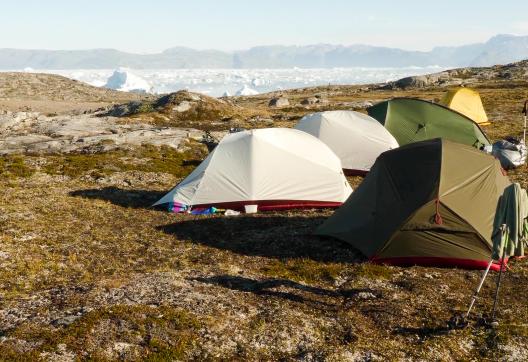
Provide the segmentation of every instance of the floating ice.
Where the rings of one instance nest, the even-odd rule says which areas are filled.
[[[255,95],[259,94],[259,92],[255,90],[244,84],[245,85],[234,94],[237,96],[248,96]]]
[[[432,66],[431,67],[381,68],[368,68],[364,67],[320,69],[293,68],[285,69],[144,69],[124,70],[127,75],[133,75],[142,79],[143,86],[133,85],[118,89],[151,88],[153,93],[168,93],[186,89],[218,97],[223,95],[226,91],[231,95],[235,94],[244,87],[262,93],[283,89],[318,86],[375,83],[396,80],[404,77],[432,73],[443,70],[443,68]],[[36,72],[53,73],[58,74],[96,86],[105,86],[115,71],[106,69],[100,70],[91,70],[35,70]]]
[[[265,80],[258,78],[253,78],[251,82],[251,83],[254,87],[258,87],[264,85],[266,83]]]
[[[125,68],[119,68],[109,77],[105,85],[106,88],[122,91],[142,93],[148,93],[152,92],[152,88],[148,82],[144,79],[134,74],[129,70]]]

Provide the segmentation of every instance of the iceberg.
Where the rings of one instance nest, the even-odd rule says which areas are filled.
[[[113,72],[113,73],[108,79],[104,87],[116,90],[129,92],[144,93],[152,93],[152,86],[144,79],[137,75],[133,73],[128,69],[124,68],[119,68]]]
[[[256,95],[260,93],[246,85],[244,85],[243,88],[239,89],[236,93],[235,95],[238,96],[247,96]]]

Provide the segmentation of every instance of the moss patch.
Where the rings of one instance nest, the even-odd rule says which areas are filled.
[[[0,156],[0,177],[8,178],[13,177],[17,177],[26,178],[30,176],[36,171],[24,163],[25,157],[20,155],[11,155],[7,156]]]
[[[130,171],[159,172],[171,174],[180,177],[185,176],[195,168],[196,162],[202,160],[206,155],[205,148],[195,143],[190,151],[182,152],[166,146],[161,147],[150,146],[146,145],[129,151],[119,150],[105,153],[60,155],[46,157],[47,162],[43,169],[44,172],[55,175],[65,175],[71,177],[78,177],[90,172],[94,175],[106,175],[120,171]],[[139,162],[130,162],[130,160],[139,160]]]
[[[310,259],[302,258],[300,259],[290,259],[285,261],[277,260],[272,261],[262,268],[262,271],[265,275],[276,278],[283,278],[306,283],[323,282],[332,283],[346,267],[342,264],[334,263],[321,263]]]

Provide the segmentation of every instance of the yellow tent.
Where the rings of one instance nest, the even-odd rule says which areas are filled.
[[[488,125],[490,124],[482,103],[479,93],[473,89],[460,87],[455,89],[449,90],[444,96],[440,102],[440,104],[465,115],[480,125]]]

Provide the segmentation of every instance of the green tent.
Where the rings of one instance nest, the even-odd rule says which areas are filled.
[[[439,137],[445,139],[479,148],[485,145],[490,145],[490,141],[481,129],[474,121],[462,114],[452,110],[444,106],[423,100],[411,98],[395,98],[390,100],[379,103],[367,109],[370,116],[378,120],[397,140],[400,146],[415,142]]]
[[[349,243],[372,261],[400,265],[416,264],[473,268],[485,268],[491,257],[493,223],[498,201],[504,190],[510,183],[507,177],[503,175],[499,162],[475,148],[437,138],[407,145],[381,154],[364,180],[339,209],[319,227],[316,234],[334,237]]]

